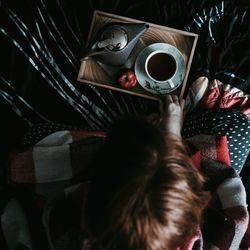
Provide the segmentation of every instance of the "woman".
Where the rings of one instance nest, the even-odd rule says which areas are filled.
[[[201,215],[204,207],[207,203],[209,195],[203,189],[203,178],[194,167],[182,142],[181,135],[182,114],[184,101],[180,101],[176,96],[168,95],[166,99],[166,104],[161,119],[157,121],[159,129],[140,118],[125,118],[115,123],[107,137],[107,140],[101,152],[100,160],[96,164],[98,168],[94,179],[91,184],[86,204],[86,221],[91,233],[94,237],[98,249],[176,249],[192,237],[196,232],[201,221]]]
[[[78,141],[74,148],[71,143],[71,151],[77,146],[82,157],[80,161],[84,170],[84,163],[89,162],[90,150],[94,151],[91,165],[91,182],[79,186],[65,198],[56,199],[54,203],[47,202],[44,215],[44,222],[51,249],[98,249],[163,250],[217,249],[247,249],[250,245],[246,232],[248,225],[248,215],[245,190],[237,173],[231,165],[226,137],[227,130],[219,136],[193,136],[195,132],[185,127],[190,135],[184,142],[181,137],[184,101],[173,95],[167,95],[163,101],[160,110],[160,115],[153,115],[147,120],[137,117],[125,117],[116,121],[106,136],[94,133],[84,134],[82,141]],[[46,145],[44,140],[37,144],[44,150]],[[194,122],[191,117],[186,117],[186,124]],[[69,141],[67,137],[63,144],[64,154],[59,155],[65,156],[65,143]],[[76,177],[78,183],[87,179]],[[61,161],[61,167],[65,167],[65,161]],[[50,156],[46,153],[46,163]],[[229,111],[233,114],[238,114],[237,111]],[[202,140],[210,138],[209,142]],[[71,162],[75,162],[72,155]],[[235,124],[231,123],[230,128]],[[79,221],[81,225],[78,229]]]

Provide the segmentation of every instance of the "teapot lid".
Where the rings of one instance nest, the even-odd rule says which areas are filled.
[[[101,41],[98,42],[97,45],[99,48],[103,48],[105,47],[111,51],[117,51],[121,50],[127,45],[128,41],[128,36],[125,30],[118,26],[112,26],[106,29],[105,29],[102,35]]]

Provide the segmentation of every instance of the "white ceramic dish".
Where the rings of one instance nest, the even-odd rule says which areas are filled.
[[[184,58],[180,51],[175,47],[169,44],[165,43],[153,43],[142,50],[138,55],[135,62],[135,73],[139,84],[147,91],[154,94],[165,94],[169,93],[173,91],[180,86],[183,81],[186,72],[186,68]],[[147,57],[155,50],[170,54],[175,60],[176,64],[176,70],[172,77],[164,82],[165,83],[154,81],[147,76],[145,69],[145,64]]]

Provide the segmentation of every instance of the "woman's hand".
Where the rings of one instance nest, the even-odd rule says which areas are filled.
[[[183,110],[185,101],[182,98],[181,100],[175,95],[167,95],[161,100],[160,105],[160,114],[153,114],[148,117],[148,120],[153,124],[161,129],[165,133],[173,133],[179,136],[181,135],[181,131],[183,120]]]
[[[184,99],[180,99],[175,95],[166,95],[165,97],[160,104],[160,116],[162,121],[161,122],[162,129],[167,132],[173,133],[179,136],[181,135],[181,130],[183,122],[183,110],[185,102]]]

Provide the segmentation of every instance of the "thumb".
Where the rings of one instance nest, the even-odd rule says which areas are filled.
[[[180,105],[183,111],[185,104],[185,99],[181,99],[180,101]]]

